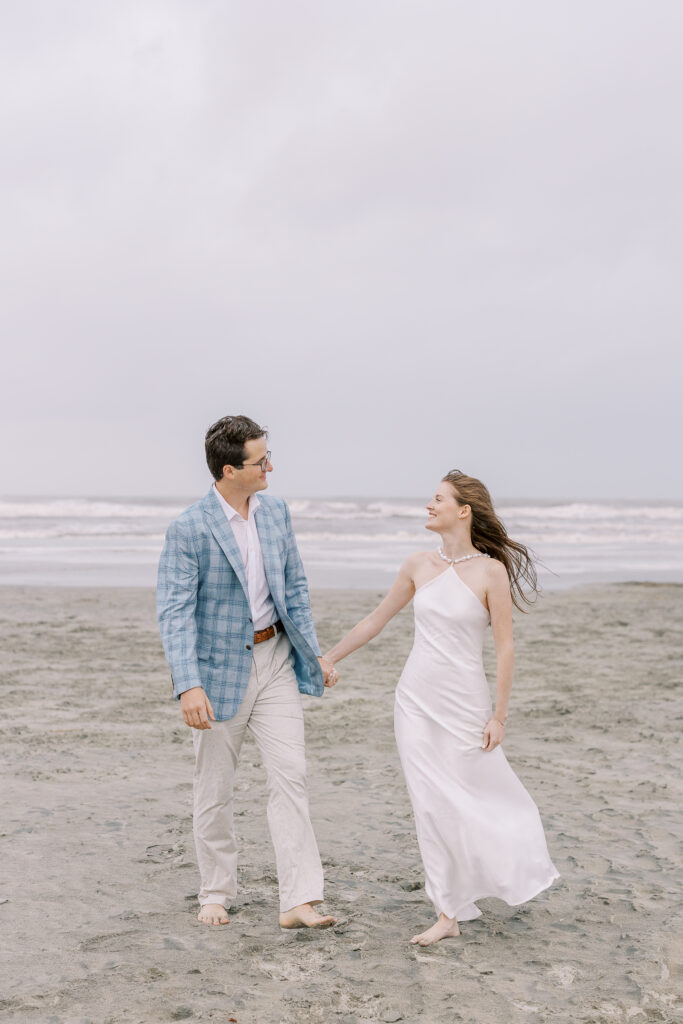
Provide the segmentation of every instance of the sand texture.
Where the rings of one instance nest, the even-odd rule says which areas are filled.
[[[241,852],[240,889],[230,926],[211,930],[195,921],[197,878],[191,830],[192,745],[173,700],[156,629],[153,594],[146,590],[0,589],[2,640],[2,856],[0,860],[1,1022],[167,1022],[181,1020],[273,1024],[297,1022],[526,1022],[530,1024],[673,1021],[680,1020],[681,894],[675,883],[680,860],[682,694],[676,688],[683,650],[683,586],[630,584],[548,594],[517,626],[517,669],[505,752],[539,807],[561,881],[522,908],[482,900],[483,917],[462,927],[462,937],[425,950],[409,946],[410,935],[432,922],[408,801],[393,739],[393,689],[412,641],[412,611],[404,611],[372,645],[340,665],[341,682],[322,699],[305,698],[311,808],[327,878],[326,908],[342,917],[329,932],[281,932],[277,925],[277,887],[265,813],[264,775],[252,740],[242,748],[236,818]],[[313,595],[321,642],[328,645],[375,603],[376,594],[327,591]]]

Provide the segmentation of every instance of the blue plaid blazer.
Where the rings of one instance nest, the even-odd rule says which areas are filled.
[[[171,669],[174,695],[179,698],[184,691],[201,685],[210,699],[217,721],[233,718],[246,692],[252,664],[254,630],[248,598],[247,581],[239,548],[213,485],[207,495],[184,511],[168,528],[159,564],[157,590],[158,619],[165,654]],[[323,692],[323,677],[317,657],[320,653],[312,617],[307,582],[293,532],[289,510],[285,500],[259,493],[259,506],[254,514],[267,580],[279,617],[292,644],[296,677],[302,693],[320,696]]]

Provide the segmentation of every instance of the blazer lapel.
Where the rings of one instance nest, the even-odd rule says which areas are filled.
[[[248,587],[242,557],[231,526],[223,511],[213,485],[205,501],[205,511],[207,515],[210,530],[226,556],[239,580],[246,596],[249,600]]]
[[[266,503],[261,502],[255,512],[255,521],[260,543],[266,577],[272,597],[277,602],[277,598],[283,599],[283,570],[273,532],[274,529]]]

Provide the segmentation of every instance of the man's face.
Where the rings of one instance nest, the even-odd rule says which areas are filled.
[[[244,446],[245,458],[241,469],[234,468],[234,479],[246,493],[250,494],[268,488],[267,474],[273,471],[273,465],[268,458],[267,439],[263,437],[246,441]]]

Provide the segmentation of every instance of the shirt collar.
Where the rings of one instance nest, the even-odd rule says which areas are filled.
[[[216,494],[228,519],[232,520],[236,519],[243,522],[245,521],[236,509],[231,506],[222,495],[214,483]],[[255,493],[249,496],[248,509],[248,517],[250,520],[261,503],[258,497]]]

